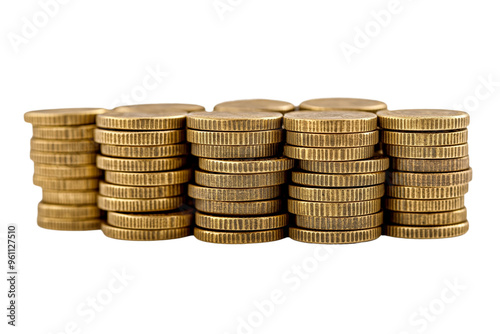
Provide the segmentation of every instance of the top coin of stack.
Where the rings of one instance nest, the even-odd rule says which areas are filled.
[[[33,125],[33,137],[31,141],[31,158],[34,162],[35,173],[33,179],[35,185],[42,187],[43,197],[38,208],[38,225],[47,229],[62,230],[91,230],[100,228],[100,211],[96,205],[96,200],[98,184],[101,173],[95,166],[96,153],[98,146],[93,139],[96,116],[107,111],[101,108],[74,108],[31,111],[24,115],[25,121]]]
[[[195,237],[204,241],[219,243],[251,243],[271,241],[283,238],[287,221],[287,214],[282,212],[281,189],[280,185],[286,182],[285,172],[292,167],[293,163],[290,159],[277,157],[282,136],[282,113],[256,111],[250,112],[240,111],[220,112],[195,112],[188,115],[187,122],[187,140],[192,143],[192,154],[199,157],[199,170],[195,171],[195,184],[189,184],[189,195],[195,199],[196,215]]]
[[[244,100],[238,100],[223,102],[218,104],[214,107],[214,111],[231,112],[248,111],[246,112],[259,111],[274,111],[284,113],[291,111],[295,109],[294,105],[288,102],[276,100],[262,99],[248,99]]]
[[[318,99],[313,99],[302,102],[299,106],[299,110],[324,111],[330,111],[334,110],[339,111],[358,111],[375,112],[387,109],[387,105],[383,102],[375,100],[364,99],[354,98],[320,98]]]
[[[389,178],[386,207],[388,211],[389,224],[386,229],[386,235],[405,238],[437,238],[452,237],[464,234],[468,229],[464,197],[468,190],[468,184],[472,177],[472,171],[469,166],[467,135],[467,127],[470,121],[469,115],[465,112],[450,110],[434,110],[399,110],[378,112],[380,126],[383,130],[381,137],[386,154],[391,157],[392,170]]]

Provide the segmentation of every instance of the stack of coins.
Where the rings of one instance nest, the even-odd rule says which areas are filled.
[[[96,154],[99,146],[93,141],[96,115],[104,113],[106,109],[94,108],[75,108],[32,111],[28,112],[24,115],[26,122],[33,124],[33,137],[31,141],[31,158],[34,162],[34,184],[41,187],[43,191],[43,197],[38,207],[38,215],[37,222],[40,227],[56,230],[94,230],[100,228],[100,211],[96,205],[96,200],[99,178],[102,174],[95,166]]]
[[[464,204],[464,196],[468,190],[468,183],[472,178],[472,171],[469,165],[467,138],[467,129],[470,119],[468,113],[452,110],[395,110],[378,112],[380,126],[383,130],[382,140],[386,154],[391,157],[392,168],[388,182],[386,206],[388,223],[386,227],[386,234],[394,237],[420,239],[427,238],[442,238],[458,236],[466,233],[469,225]]]
[[[191,145],[191,153],[199,158],[199,170],[195,170],[195,184],[189,184],[189,196],[195,199],[196,214],[194,236],[200,240],[215,243],[254,243],[272,241],[284,238],[288,217],[283,207],[281,185],[286,182],[286,171],[292,168],[294,162],[290,159],[278,157],[279,145],[282,140],[282,114],[277,112],[249,111],[219,112],[196,112],[188,114],[187,123],[187,138]]]
[[[108,237],[127,240],[163,240],[183,237],[191,234],[192,210],[185,209],[186,184],[190,179],[192,171],[187,166],[188,145],[185,141],[185,123],[188,112],[182,109],[182,105],[158,104],[119,107],[96,118],[98,127],[95,131],[95,140],[101,144],[102,155],[97,155],[97,167],[105,171],[105,179],[99,186],[98,207],[107,211],[107,223],[102,224],[103,233]]]
[[[295,106],[288,102],[276,100],[262,99],[248,99],[244,100],[238,100],[223,102],[218,104],[214,107],[214,111],[232,112],[247,111],[245,112],[260,111],[274,111],[284,113],[289,112],[295,110]]]
[[[298,159],[301,170],[292,171],[292,183],[289,187],[288,211],[295,215],[295,227],[290,227],[289,234],[291,238],[298,241],[314,243],[351,243],[374,240],[380,236],[382,231],[383,215],[381,208],[381,198],[384,194],[385,171],[389,166],[389,159],[381,156],[374,156],[374,146],[378,143],[377,118],[374,113],[351,111],[300,111],[284,114],[284,127],[287,131],[286,138],[285,155],[294,159]]]

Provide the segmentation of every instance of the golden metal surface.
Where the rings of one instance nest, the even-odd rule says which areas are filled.
[[[452,159],[457,158],[464,157],[468,155],[468,144],[463,144],[451,146],[406,146],[392,145],[384,144],[384,151],[388,156],[400,158],[419,159]]]
[[[129,186],[113,184],[101,181],[99,185],[99,193],[104,196],[120,198],[137,199],[144,199],[168,197],[178,196],[184,193],[186,188],[185,185],[178,184],[159,186]]]
[[[283,115],[279,112],[257,111],[248,111],[244,112],[240,111],[236,112],[224,112],[194,112],[189,114],[187,118],[187,128],[210,131],[259,131],[277,129],[281,128]]]
[[[280,172],[256,174],[219,174],[195,170],[195,180],[196,184],[203,186],[217,188],[255,188],[273,186],[282,184],[286,182],[286,172]]]
[[[367,215],[346,217],[328,217],[297,215],[295,218],[296,225],[305,229],[322,230],[353,230],[366,229],[380,226],[383,222],[383,211],[379,211],[379,212]]]
[[[413,199],[438,199],[451,198],[463,196],[467,193],[469,188],[467,184],[463,184],[459,185],[455,185],[442,187],[418,187],[396,186],[387,186],[387,196],[392,197],[398,198]]]
[[[106,109],[98,108],[69,108],[67,109],[52,109],[31,111],[24,114],[25,121],[34,125],[35,126],[54,126],[75,125],[90,124],[95,123],[96,116],[107,111]]]
[[[381,136],[381,142],[387,144],[409,146],[452,146],[467,143],[468,135],[468,129],[463,130],[440,132],[406,132],[386,131],[382,131]]]
[[[434,109],[410,109],[406,110],[386,110],[377,112],[380,128],[405,131],[439,131],[465,129],[469,125],[470,119],[469,115],[465,112],[452,110]]]
[[[185,166],[187,162],[187,157],[158,158],[154,159],[133,159],[110,157],[101,155],[97,155],[96,164],[97,167],[104,170],[110,170],[126,172],[138,172],[161,171],[173,170]]]
[[[293,199],[288,199],[288,212],[298,215],[306,215],[326,217],[344,217],[351,216],[366,215],[378,212],[381,208],[381,200],[379,199],[365,201],[351,202],[317,202],[301,201]]]
[[[157,146],[136,146],[108,145],[104,144],[100,146],[102,154],[115,157],[132,158],[163,158],[183,155],[187,155],[189,152],[189,148],[187,143],[182,143],[178,144]]]
[[[102,221],[98,218],[90,219],[81,219],[61,218],[43,217],[39,215],[37,219],[37,224],[41,227],[47,229],[53,230],[68,231],[76,231],[97,230],[101,229],[101,225]]]
[[[97,191],[69,191],[51,190],[43,189],[42,196],[42,202],[51,204],[72,205],[96,205],[97,201]]]
[[[373,157],[368,159],[355,161],[316,161],[300,160],[299,165],[301,169],[312,172],[323,173],[348,174],[353,173],[371,173],[384,171],[389,168],[389,158],[381,155],[376,155]]]
[[[360,174],[322,174],[297,171],[292,171],[292,182],[302,185],[320,187],[331,187],[335,188],[340,187],[358,187],[375,185],[384,183],[386,177],[385,172],[368,173]]]
[[[96,159],[96,153],[93,152],[89,153],[55,153],[36,151],[30,150],[30,156],[31,160],[36,164],[57,165],[83,165],[94,164]]]
[[[200,169],[207,171],[219,173],[249,174],[252,173],[263,173],[284,171],[293,168],[294,164],[294,160],[284,157],[269,157],[271,158],[251,159],[241,159],[227,160],[217,159],[199,158],[198,160]]]
[[[394,171],[390,173],[389,178],[393,185],[397,185],[419,187],[437,187],[459,185],[469,183],[472,179],[472,170],[470,167],[469,169],[462,171],[442,173],[422,173],[400,172]]]
[[[32,150],[38,151],[59,153],[92,152],[99,150],[99,145],[92,140],[87,139],[85,140],[51,140],[35,138],[32,138],[30,142]]]
[[[130,229],[165,229],[189,227],[192,223],[193,219],[193,210],[184,210],[182,211],[152,213],[130,213],[108,212],[107,223],[112,226]]]
[[[96,178],[101,176],[102,172],[96,166],[92,164],[82,165],[53,165],[34,163],[34,171],[35,175],[52,178],[72,179],[87,178]]]
[[[223,244],[243,244],[258,243],[269,242],[279,240],[285,238],[285,229],[281,228],[263,231],[241,232],[235,232],[215,231],[207,230],[195,227],[194,232],[194,236],[199,240],[207,242]]]
[[[284,128],[289,131],[319,133],[342,133],[363,132],[374,131],[377,127],[377,115],[368,112],[348,111],[343,112],[335,111],[324,111],[320,112],[314,111],[297,111],[285,114],[283,120]]]
[[[462,208],[457,210],[445,212],[431,213],[425,213],[401,212],[387,211],[388,220],[393,223],[402,225],[419,226],[425,226],[444,225],[455,224],[467,220],[467,212],[466,208]]]
[[[243,112],[259,110],[260,111],[273,111],[285,113],[286,112],[292,111],[296,108],[294,105],[288,102],[276,100],[262,99],[247,99],[241,100],[228,101],[217,104],[213,109],[218,112]]]
[[[209,215],[199,212],[195,212],[195,222],[197,226],[207,229],[231,231],[253,231],[274,229],[284,227],[287,225],[288,219],[288,214],[286,213],[272,216],[254,217],[228,217]]]
[[[386,229],[385,234],[389,236],[401,238],[418,239],[437,239],[454,237],[459,236],[464,234],[468,231],[469,227],[468,220],[460,223],[451,225],[441,226],[428,226],[430,227],[414,226],[386,225]]]
[[[206,145],[256,145],[280,143],[282,140],[282,130],[280,129],[263,131],[232,132],[200,131],[200,130],[187,129],[187,141],[192,143]]]
[[[391,160],[392,168],[396,170],[402,171],[415,172],[445,172],[460,171],[465,170],[469,168],[469,156],[464,156],[464,157],[453,159],[434,159],[430,160],[418,159],[412,159],[392,158]]]
[[[139,186],[155,186],[179,184],[189,182],[191,175],[191,169],[180,170],[161,172],[145,172],[141,173],[135,172],[127,172],[105,171],[105,180],[110,183],[122,185]]]
[[[128,130],[167,130],[185,128],[187,111],[170,107],[165,107],[165,105],[157,104],[159,105],[145,105],[125,106],[116,108],[104,114],[100,115],[96,118],[96,125],[101,128]]]
[[[370,241],[374,240],[381,236],[382,232],[382,228],[378,227],[367,229],[348,231],[328,231],[310,230],[292,227],[289,230],[289,235],[291,239],[301,242],[323,244],[349,244]]]
[[[33,137],[38,139],[57,140],[75,140],[94,139],[94,132],[97,127],[93,124],[89,125],[73,126],[59,126],[55,127],[35,126],[33,128]]]
[[[375,153],[374,146],[353,147],[341,148],[332,148],[302,147],[286,145],[284,147],[284,155],[294,159],[302,160],[323,161],[348,161],[366,159],[372,157]]]
[[[309,147],[349,147],[368,146],[377,144],[379,141],[379,135],[378,131],[363,132],[355,133],[326,134],[318,133],[311,133],[287,131],[286,134],[286,141],[289,145]]]
[[[380,183],[379,185],[355,188],[317,188],[305,187],[293,185],[289,185],[289,197],[305,201],[322,202],[347,202],[362,201],[380,198],[384,195],[385,185]]]
[[[102,223],[101,228],[105,236],[116,239],[134,241],[147,241],[166,240],[180,238],[185,237],[191,235],[191,228],[182,228],[160,229],[128,229],[116,227],[109,225],[105,223]]]
[[[182,205],[184,197],[182,196],[162,198],[142,199],[133,199],[115,198],[98,195],[97,200],[97,206],[102,210],[122,212],[149,212],[166,211],[176,209]]]
[[[272,156],[278,154],[279,144],[246,145],[236,146],[232,146],[228,145],[224,146],[217,145],[213,145],[191,144],[191,154],[198,157],[221,159],[258,158]]]
[[[98,143],[112,145],[135,146],[154,146],[174,144],[179,143],[185,140],[185,130],[148,131],[127,131],[109,130],[97,128],[95,131],[95,141]]]
[[[33,177],[33,181],[34,185],[41,187],[45,190],[58,190],[63,191],[65,190],[70,191],[70,190],[74,191],[79,190],[83,191],[88,190],[98,189],[99,182],[98,178],[67,179],[52,178],[41,176],[35,174]]]
[[[393,198],[386,198],[386,209],[394,211],[405,212],[420,212],[424,213],[435,212],[441,212],[457,210],[463,208],[464,208],[464,197],[448,198],[444,199],[422,200],[407,199]]]
[[[228,202],[218,201],[199,199],[195,199],[195,208],[198,210],[206,213],[219,215],[246,216],[265,215],[278,213],[282,207],[282,199],[274,199],[261,201],[243,202]]]
[[[360,111],[375,112],[381,110],[387,109],[387,105],[383,102],[375,100],[364,99],[356,98],[320,98],[303,101],[299,106],[299,110],[314,110],[318,111],[329,110],[345,111],[347,110],[356,111]]]
[[[214,188],[206,187],[190,184],[188,187],[188,196],[198,199],[202,199],[218,201],[236,201],[234,202],[264,200],[279,197],[281,193],[281,189],[280,186],[263,187],[255,188],[245,188],[241,189],[229,188]]]
[[[100,217],[101,213],[98,207],[94,205],[67,205],[51,204],[40,202],[38,205],[38,215],[43,217],[52,218],[61,218],[82,219],[91,219]]]

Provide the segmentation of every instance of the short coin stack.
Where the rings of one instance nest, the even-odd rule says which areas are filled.
[[[186,184],[190,179],[192,172],[187,166],[188,145],[185,141],[185,123],[188,112],[182,109],[183,105],[160,104],[119,107],[97,118],[97,128],[95,132],[95,140],[101,144],[102,155],[97,156],[97,167],[105,171],[105,180],[99,184],[98,208],[108,211],[107,222],[102,224],[103,233],[108,237],[127,240],[163,240],[183,237],[191,234],[192,210],[183,210],[186,196]]]
[[[292,168],[294,162],[290,159],[277,157],[282,137],[282,114],[277,112],[247,111],[239,111],[221,112],[196,112],[188,114],[187,123],[187,138],[191,145],[191,153],[199,158],[199,170],[195,170],[195,184],[189,184],[189,196],[195,199],[196,214],[194,236],[200,240],[215,243],[254,243],[272,241],[284,238],[288,217],[284,209],[281,197],[282,193],[281,185],[286,182],[286,171]]]
[[[104,113],[106,109],[96,108],[75,108],[32,111],[25,114],[25,120],[33,125],[33,137],[31,141],[31,158],[34,162],[34,174],[33,181],[35,185],[42,187],[43,197],[38,207],[38,225],[44,228],[56,230],[92,230],[99,229],[101,212],[96,205],[96,199],[99,180],[101,173],[96,167],[95,162],[98,145],[93,141],[96,115]]]
[[[238,100],[223,102],[218,104],[214,107],[214,111],[233,112],[243,111],[247,112],[260,111],[274,111],[284,113],[292,111],[296,108],[294,105],[288,102],[276,100],[262,99],[248,99],[244,100]]]
[[[301,170],[292,171],[292,183],[289,187],[288,211],[295,215],[296,227],[290,227],[289,232],[291,238],[298,241],[316,243],[353,243],[373,240],[379,237],[382,231],[383,213],[381,209],[381,198],[384,194],[385,171],[389,165],[388,159],[380,156],[374,156],[374,146],[378,143],[377,118],[374,113],[351,111],[300,111],[284,114],[284,127],[287,131],[286,138],[285,155],[298,160]]]
[[[463,197],[468,192],[468,183],[472,178],[472,171],[469,165],[467,138],[467,129],[470,119],[468,114],[458,110],[430,110],[405,110],[383,111],[378,113],[380,126],[383,130],[382,137],[385,153],[391,157],[392,168],[388,182],[386,206],[388,223],[386,227],[386,234],[394,237],[418,239],[433,239],[459,236],[466,233],[469,226]]]

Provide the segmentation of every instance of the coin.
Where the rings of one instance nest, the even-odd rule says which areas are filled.
[[[460,209],[446,212],[426,213],[400,212],[388,211],[388,217],[390,222],[402,225],[425,226],[442,225],[446,225],[458,223],[462,222],[467,220],[467,212],[465,207]]]
[[[128,229],[116,227],[109,225],[105,223],[102,223],[101,228],[105,236],[116,239],[124,240],[137,241],[149,241],[164,240],[180,238],[185,237],[191,235],[191,230],[189,227],[183,228],[157,229]]]
[[[425,227],[390,225],[386,225],[386,235],[394,237],[402,238],[417,239],[436,239],[454,237],[459,236],[464,234],[468,231],[469,227],[469,223],[466,221],[457,224],[442,226],[433,226]]]
[[[228,202],[218,201],[199,199],[195,199],[195,208],[200,211],[207,213],[216,214],[247,216],[274,214],[280,211],[282,206],[282,202],[281,199],[276,199],[260,201],[244,202]]]
[[[377,127],[377,117],[374,113],[353,111],[326,111],[322,112],[312,111],[298,111],[288,113],[284,115],[283,123],[286,130],[300,132],[325,133],[344,133],[361,132],[374,131]]]
[[[254,110],[267,111],[273,111],[285,113],[285,112],[292,111],[296,108],[294,105],[288,102],[275,100],[261,99],[248,99],[246,100],[238,100],[223,102],[218,104],[214,107],[214,111],[223,112],[256,111]]]
[[[394,186],[387,186],[387,195],[390,197],[410,199],[436,199],[451,198],[463,196],[468,192],[468,184],[463,184],[459,185],[456,185],[440,187],[416,187]]]
[[[256,145],[280,143],[282,139],[282,130],[280,129],[263,131],[248,132],[226,132],[204,131],[189,129],[187,131],[187,141],[193,143],[207,145]]]
[[[233,112],[224,112],[194,112],[189,114],[187,118],[187,127],[194,129],[212,131],[257,131],[277,129],[281,128],[283,114],[276,112],[261,111]]]
[[[286,226],[288,221],[288,215],[287,213],[272,216],[254,217],[225,217],[209,215],[199,212],[195,212],[195,219],[196,225],[203,228],[215,230],[236,231],[249,231],[266,230],[280,228]]]
[[[51,204],[72,205],[82,205],[91,204],[95,205],[97,202],[97,191],[67,191],[53,190],[43,189],[42,196],[42,202]]]
[[[389,177],[393,185],[411,186],[418,187],[438,187],[465,184],[472,180],[472,169],[469,169],[462,171],[443,173],[418,173],[402,172],[392,171]]]
[[[129,172],[105,171],[105,180],[110,183],[134,186],[156,186],[178,184],[185,183],[190,180],[191,173],[191,169],[180,170],[161,172],[145,172],[147,173]]]
[[[286,182],[286,176],[285,172],[279,172],[256,174],[217,174],[195,170],[195,181],[198,185],[217,188],[255,188],[272,186],[282,184]]]
[[[198,199],[204,199],[218,201],[233,201],[237,202],[242,201],[251,201],[271,199],[280,196],[280,186],[276,186],[255,188],[233,189],[229,188],[212,188],[199,186],[190,184],[188,188],[188,196]]]
[[[98,185],[99,179],[95,178],[79,179],[70,179],[50,178],[34,174],[33,181],[34,185],[41,187],[48,190],[88,190],[97,189]]]
[[[322,202],[346,202],[370,200],[372,199],[381,198],[384,194],[384,184],[379,184],[379,185],[355,188],[317,188],[305,187],[293,185],[289,185],[289,197],[305,201]]]
[[[163,211],[173,210],[179,207],[182,203],[184,198],[182,196],[162,198],[142,199],[133,199],[115,198],[98,195],[97,200],[97,205],[101,210],[124,212],[140,212]]]
[[[199,240],[207,242],[223,244],[240,244],[259,243],[275,241],[285,238],[285,230],[282,228],[262,231],[240,232],[211,231],[195,227],[194,232],[194,236]]]
[[[93,205],[65,205],[51,204],[40,202],[38,205],[38,212],[39,216],[54,218],[61,218],[84,219],[91,219],[100,217],[100,211],[97,206]]]
[[[382,228],[378,227],[367,229],[351,231],[329,231],[309,230],[291,227],[289,231],[290,238],[297,241],[309,243],[328,244],[349,244],[370,241],[374,240],[381,236],[382,232]]]
[[[257,158],[271,156],[278,154],[278,144],[247,145],[235,146],[220,146],[195,144],[191,144],[191,154],[198,157],[222,159],[245,158]]]
[[[104,196],[119,198],[127,198],[132,199],[136,198],[141,199],[158,198],[178,196],[184,193],[185,189],[185,186],[181,184],[177,184],[160,186],[138,186],[128,186],[112,184],[101,181],[99,185],[99,193]]]
[[[187,161],[186,157],[161,158],[153,159],[136,159],[116,158],[99,155],[97,155],[96,164],[98,168],[105,170],[110,170],[126,172],[135,172],[158,171],[163,171],[177,169],[185,165]]]
[[[237,174],[260,173],[277,172],[291,169],[294,165],[294,160],[285,157],[273,158],[252,159],[236,160],[224,160],[218,159],[198,158],[199,168],[208,171],[219,173],[233,173]]]
[[[381,155],[376,155],[373,157],[365,160],[351,161],[316,161],[300,160],[299,165],[301,169],[308,171],[320,173],[334,173],[338,174],[361,173],[373,173],[387,170],[389,167],[389,158]]]
[[[33,137],[38,139],[57,140],[75,140],[94,139],[94,131],[97,127],[93,124],[89,125],[75,126],[61,126],[53,127],[33,126]]]
[[[320,230],[353,230],[366,229],[380,226],[383,222],[383,210],[373,214],[359,216],[345,217],[328,217],[297,215],[295,219],[297,226],[307,229]]]
[[[379,135],[378,131],[363,132],[355,133],[326,134],[314,133],[308,133],[287,131],[286,136],[286,142],[290,145],[310,147],[349,147],[368,146],[377,144],[379,141]]]
[[[112,226],[131,229],[164,229],[188,227],[191,225],[193,218],[193,210],[180,210],[178,211],[170,212],[148,213],[128,213],[108,212],[107,223]]]
[[[321,174],[296,171],[292,171],[292,181],[298,184],[310,186],[325,187],[354,187],[369,186],[384,183],[386,177],[385,172],[368,173],[360,174]]]
[[[406,132],[386,131],[382,131],[381,140],[383,143],[395,145],[414,146],[452,146],[467,143],[468,135],[467,128],[463,130],[440,132]]]
[[[125,146],[107,145],[105,144],[101,145],[101,153],[105,155],[117,157],[130,158],[161,158],[177,156],[184,155],[188,154],[189,150],[188,146],[185,142],[180,144],[167,145],[159,146]]]
[[[118,107],[104,114],[98,116],[96,120],[97,126],[101,128],[128,130],[167,130],[185,128],[187,111],[180,109],[176,109],[159,104],[157,105],[138,105]]]
[[[161,104],[142,104],[126,106],[122,106],[115,108],[115,110],[128,107],[142,109],[146,108],[151,109],[157,108],[158,109],[168,109],[179,110],[177,109],[183,110],[189,112],[200,111],[204,111],[205,109],[203,106],[195,104],[177,103],[163,103]]]
[[[31,160],[36,164],[63,165],[81,165],[94,164],[96,159],[96,155],[94,152],[90,153],[53,153],[37,151],[30,150],[30,156]]]
[[[102,221],[98,218],[88,219],[81,219],[61,218],[43,217],[39,215],[37,221],[38,226],[43,228],[53,230],[72,231],[100,230]]]
[[[380,127],[387,129],[407,131],[439,131],[464,129],[469,125],[470,119],[469,115],[465,112],[452,110],[434,109],[410,109],[406,110],[385,110],[377,112]]]
[[[392,168],[396,170],[412,172],[445,172],[460,171],[465,170],[469,168],[469,156],[464,156],[464,157],[453,159],[434,159],[430,160],[418,159],[407,159],[395,158],[391,159]]]
[[[299,106],[299,110],[317,110],[315,111],[332,110],[344,111],[348,110],[359,111],[375,112],[381,110],[387,109],[387,105],[380,101],[366,99],[354,98],[321,98],[317,99],[313,99],[302,102]]]
[[[95,141],[102,144],[133,146],[150,146],[174,144],[185,140],[185,130],[148,131],[124,131],[108,130],[97,128],[95,131]]]
[[[325,161],[344,161],[366,159],[371,157],[375,154],[374,146],[353,147],[343,148],[315,148],[284,145],[284,155],[294,159],[302,160]]]
[[[388,156],[401,158],[422,159],[450,159],[464,157],[468,155],[468,144],[463,144],[451,146],[408,146],[390,145],[386,144],[384,147],[384,151]]]
[[[95,123],[96,116],[107,111],[106,109],[98,108],[70,108],[66,109],[52,109],[31,111],[24,114],[25,121],[34,125],[35,126],[54,126],[73,125],[90,124]]]
[[[363,215],[371,214],[380,211],[381,207],[381,200],[379,199],[365,201],[351,202],[317,202],[301,201],[293,199],[288,199],[288,212],[298,215],[306,215],[328,217],[341,217]]]
[[[69,166],[63,165],[51,165],[35,163],[34,166],[34,171],[35,175],[46,177],[66,179],[91,178],[95,178],[99,177],[103,174],[96,166],[92,164],[84,165],[73,165]]]
[[[443,199],[423,200],[392,198],[386,198],[386,209],[395,211],[406,212],[440,212],[456,210],[464,207],[464,196],[460,197]]]
[[[85,140],[50,140],[35,138],[31,138],[31,149],[36,151],[53,152],[63,153],[86,152],[93,152],[99,150],[99,145],[92,140],[87,139]]]

